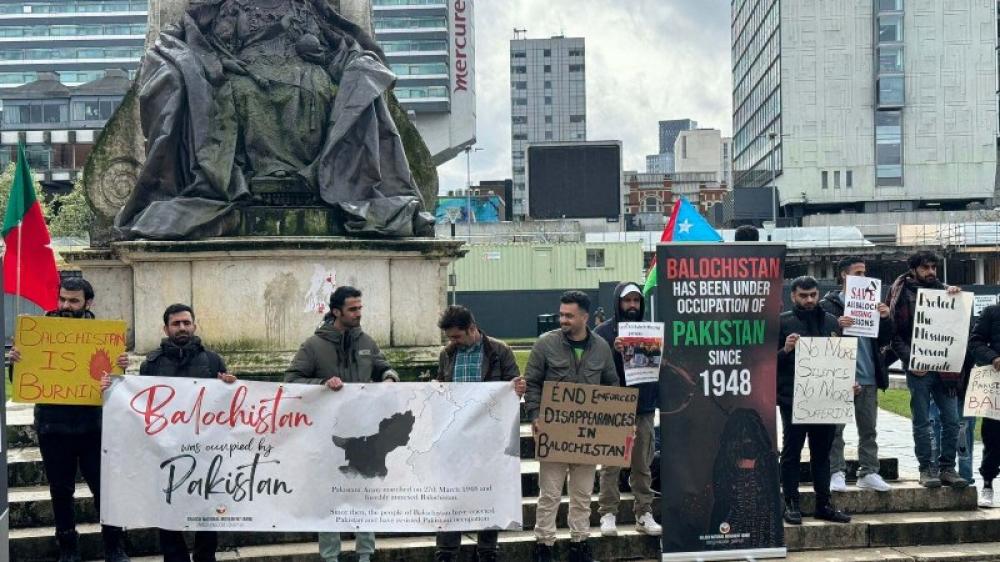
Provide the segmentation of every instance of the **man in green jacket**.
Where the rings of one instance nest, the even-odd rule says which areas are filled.
[[[611,349],[606,341],[587,328],[591,301],[587,294],[580,291],[568,291],[561,296],[559,309],[560,329],[543,334],[533,346],[525,371],[527,387],[525,397],[526,414],[532,421],[533,432],[537,435],[537,422],[544,384],[548,381],[595,385],[618,386],[619,381]],[[570,502],[567,520],[571,529],[570,562],[593,562],[587,541],[590,529],[590,507],[597,466],[551,462],[539,462],[539,495],[536,513],[536,562],[552,562],[556,528],[556,519],[564,484],[569,492]]]
[[[340,390],[345,383],[398,382],[400,377],[391,367],[374,340],[361,330],[362,304],[362,291],[348,285],[337,288],[330,296],[330,310],[323,323],[310,338],[303,343],[286,371],[284,379],[286,383],[322,384],[334,391]],[[322,559],[326,562],[338,562],[341,549],[340,533],[319,533],[319,548]],[[356,551],[360,562],[370,562],[375,548],[374,533],[359,531],[356,535]]]

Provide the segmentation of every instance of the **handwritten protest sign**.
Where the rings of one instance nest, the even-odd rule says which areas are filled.
[[[431,532],[522,528],[518,397],[507,382],[447,383],[349,384],[335,394],[320,385],[266,383],[241,381],[230,385],[214,379],[121,376],[108,392],[104,412],[102,453],[104,484],[101,518],[107,524],[180,530]]]
[[[14,365],[13,398],[14,402],[80,405],[101,405],[100,379],[104,373],[121,373],[115,364],[117,358],[126,348],[126,326],[124,321],[22,316],[18,317],[14,344],[21,353],[21,360]]]
[[[963,415],[967,417],[980,417],[1000,420],[1000,371],[997,371],[990,365],[975,368],[971,371],[969,383],[965,396],[964,411]]]
[[[973,316],[980,317],[984,309],[989,306],[997,304],[998,300],[998,295],[984,295],[976,294],[974,297],[974,305]]]
[[[843,330],[843,335],[874,338],[878,336],[880,320],[880,314],[878,308],[881,295],[881,280],[877,279],[857,276],[847,276],[844,299],[845,303],[844,315],[854,320],[854,325]]]
[[[539,431],[535,438],[536,458],[540,461],[627,467],[630,463],[638,395],[637,389],[568,383],[545,382],[543,390],[543,395],[538,419]]]
[[[619,323],[619,336],[624,344],[623,357],[626,385],[631,386],[645,383],[658,382],[664,335],[664,324],[660,322]]]
[[[800,338],[796,346],[795,357],[795,381],[792,416],[794,424],[836,424],[853,422],[854,414],[853,387],[855,380],[857,353],[857,338]]]
[[[973,303],[973,293],[961,292],[951,296],[944,290],[919,289],[914,316],[909,370],[917,371],[961,372],[965,358]]]

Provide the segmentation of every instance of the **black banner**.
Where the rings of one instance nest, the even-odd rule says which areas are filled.
[[[717,560],[749,557],[781,557],[785,555],[776,436],[776,355],[782,299],[784,244],[659,244],[657,254],[658,283],[656,298],[657,319],[665,322],[664,360],[660,374],[661,479],[662,485],[663,560]]]

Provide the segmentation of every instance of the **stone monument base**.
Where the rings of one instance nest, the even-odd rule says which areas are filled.
[[[90,249],[63,255],[70,266],[78,267],[95,288],[94,312],[100,318],[127,320],[130,346],[137,353],[145,353],[157,347],[163,335],[162,311],[172,303],[190,304],[195,310],[199,334],[213,350],[259,361],[252,370],[264,371],[285,366],[289,356],[312,334],[328,311],[329,295],[336,286],[351,285],[363,291],[362,328],[378,342],[389,358],[401,367],[417,368],[435,363],[442,339],[435,322],[447,302],[447,266],[464,254],[459,241],[427,239],[375,240],[332,237],[266,237],[217,238],[199,241],[133,241],[112,243],[108,249]]]

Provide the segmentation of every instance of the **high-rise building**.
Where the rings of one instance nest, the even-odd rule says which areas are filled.
[[[676,140],[681,131],[691,130],[698,128],[698,123],[690,119],[678,119],[676,120],[669,120],[659,121],[659,148],[660,154],[667,153],[673,153]]]
[[[651,174],[665,174],[674,172],[675,161],[673,152],[666,152],[661,154],[649,155],[646,156],[646,173]]]
[[[74,86],[102,78],[106,69],[123,69],[133,76],[144,50],[148,14],[146,0],[16,0],[0,2],[0,87],[17,87],[36,80],[39,72],[54,72],[65,86]]]
[[[512,174],[514,186],[513,213],[516,218],[524,218],[527,212],[526,169],[526,149],[530,143],[550,141],[586,141],[585,42],[583,38],[569,38],[558,36],[547,39],[512,39],[510,44],[512,160]]]
[[[733,152],[735,184],[743,188],[777,184],[785,216],[796,217],[817,212],[910,210],[925,207],[953,209],[993,197],[996,170],[998,128],[996,2],[955,2],[944,8],[938,0],[876,0],[872,2],[799,3],[777,0],[733,0],[732,5],[733,101]]]
[[[474,0],[372,0],[372,23],[376,40],[385,52],[389,66],[398,77],[394,92],[426,143],[436,164],[443,164],[476,142]]]

